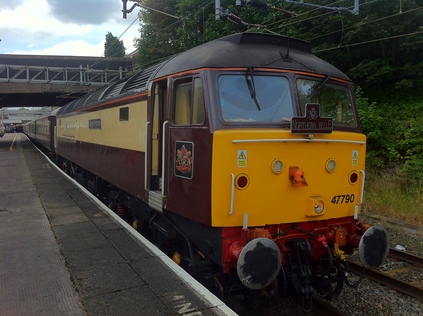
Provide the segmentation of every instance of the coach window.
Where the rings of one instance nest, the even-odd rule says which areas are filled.
[[[173,120],[174,124],[181,125],[200,125],[204,123],[205,119],[204,98],[203,91],[203,87],[201,78],[195,78],[192,80],[181,80],[176,82],[175,87],[175,104],[173,116]]]
[[[128,107],[124,107],[119,109],[119,120],[122,121],[128,121],[129,119],[129,109]]]

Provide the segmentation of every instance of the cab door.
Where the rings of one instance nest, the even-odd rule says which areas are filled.
[[[168,122],[167,153],[165,190],[166,194],[166,209],[174,213],[189,219],[206,224],[210,224],[211,186],[211,164],[212,136],[207,118],[205,90],[203,88],[203,79],[200,74],[190,74],[190,75],[172,78],[169,87],[168,109],[166,113],[166,121]]]
[[[166,130],[168,123],[164,118],[164,111],[166,107],[167,99],[167,80],[151,83],[148,88],[148,107],[147,112],[146,135],[145,170],[145,178],[144,180],[148,203],[150,207],[162,213],[165,198],[164,183],[166,180],[164,176],[166,168],[165,162],[166,158],[165,150],[166,140]]]

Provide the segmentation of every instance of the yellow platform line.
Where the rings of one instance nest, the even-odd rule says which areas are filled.
[[[13,149],[13,146],[16,139],[18,135],[16,134],[12,142],[10,147],[10,151],[14,150]]]

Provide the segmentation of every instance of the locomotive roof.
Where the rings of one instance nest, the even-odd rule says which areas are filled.
[[[146,91],[149,81],[180,72],[204,68],[246,67],[277,68],[317,73],[349,80],[345,74],[330,64],[311,54],[311,44],[301,40],[283,36],[258,33],[239,33],[215,40],[201,45],[176,55],[161,63],[154,65],[121,80],[116,83],[99,89],[67,104],[60,109],[59,113],[69,113],[76,109],[81,109],[106,100],[111,100],[120,96],[139,92]]]
[[[347,76],[335,67],[319,58],[311,54],[311,43],[293,38],[283,36],[259,33],[239,33],[233,35],[227,36],[201,45],[174,56],[166,62],[157,73],[156,78],[183,71],[202,68],[241,67],[279,68],[311,72],[327,75],[347,80],[350,80]]]

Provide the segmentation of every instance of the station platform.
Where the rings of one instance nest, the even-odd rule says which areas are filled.
[[[126,315],[236,315],[233,311],[123,221],[88,193],[83,191],[77,183],[63,174],[42,154],[32,144],[23,133],[4,134],[0,141],[0,316],[41,315]]]

